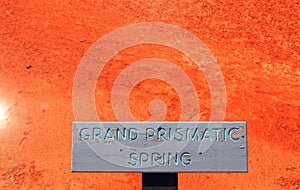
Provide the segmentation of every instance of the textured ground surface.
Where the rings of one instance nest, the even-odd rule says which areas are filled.
[[[141,189],[141,174],[70,173],[71,155],[71,126],[74,119],[72,109],[72,86],[76,70],[83,55],[94,42],[107,33],[119,27],[138,22],[160,21],[178,26],[190,31],[206,44],[216,59],[224,75],[227,91],[227,104],[226,121],[248,121],[249,172],[244,174],[221,173],[217,174],[179,174],[179,189],[300,189],[300,183],[300,97],[299,83],[300,77],[300,47],[299,38],[300,26],[299,22],[300,6],[298,2],[293,0],[281,1],[272,0],[267,2],[251,0],[243,1],[150,1],[145,3],[141,0],[133,1],[121,0],[109,1],[65,1],[61,0],[51,1],[16,1],[6,0],[0,2],[0,103],[6,110],[5,117],[0,126],[0,189]],[[201,121],[208,120],[210,112],[210,97],[207,85],[199,70],[187,57],[174,50],[159,46],[143,45],[130,48],[121,52],[111,60],[102,73],[97,84],[96,100],[100,118],[105,121],[115,120],[110,103],[110,89],[119,72],[127,65],[142,58],[153,57],[163,58],[175,63],[188,73],[196,86],[198,94],[201,99]],[[135,117],[141,120],[149,119],[148,104],[151,99],[158,97],[166,101],[169,109],[167,119],[176,121],[179,117],[179,102],[174,90],[162,83],[148,80],[140,84],[131,94],[130,105]]]

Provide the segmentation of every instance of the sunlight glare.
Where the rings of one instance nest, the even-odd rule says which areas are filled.
[[[6,120],[6,115],[5,117],[6,113],[6,110],[4,105],[0,103],[0,129],[1,127],[1,122],[2,122]]]

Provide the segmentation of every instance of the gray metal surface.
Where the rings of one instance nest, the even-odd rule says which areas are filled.
[[[247,147],[246,122],[142,122],[73,122],[72,157],[72,171],[75,172],[174,172],[248,172],[247,159]]]

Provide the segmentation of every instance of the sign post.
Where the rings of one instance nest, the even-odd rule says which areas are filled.
[[[159,172],[163,173],[168,172],[247,172],[247,155],[246,132],[246,123],[242,122],[74,122],[73,128],[72,171],[118,172]]]
[[[177,190],[178,188],[178,174],[176,173],[143,173],[142,176],[142,189],[145,190]]]

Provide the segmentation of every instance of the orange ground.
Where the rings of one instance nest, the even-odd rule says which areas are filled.
[[[77,67],[83,55],[94,42],[107,33],[119,27],[139,22],[160,21],[178,26],[190,31],[205,43],[217,60],[224,75],[227,91],[227,103],[226,122],[239,120],[248,122],[249,172],[244,174],[218,173],[179,174],[179,189],[300,189],[300,131],[299,110],[300,48],[299,40],[300,24],[300,3],[292,0],[282,1],[216,1],[201,2],[193,1],[152,1],[144,4],[142,0],[131,1],[125,0],[105,1],[65,1],[61,0],[51,1],[22,1],[1,0],[0,5],[0,104],[5,106],[7,118],[0,124],[0,189],[141,189],[141,174],[115,173],[70,173],[71,155],[71,127],[74,120],[72,109],[72,86]],[[113,58],[99,78],[96,95],[97,108],[102,110],[99,118],[105,121],[114,120],[110,105],[109,90],[118,73],[133,61],[147,57],[160,57],[176,63],[189,74],[197,88],[202,109],[200,120],[205,121],[210,117],[210,97],[207,85],[199,70],[188,58],[176,51],[160,46],[143,45],[130,48],[121,52]],[[167,120],[178,120],[178,98],[171,88],[166,96],[166,84],[155,81],[145,81],[133,90],[130,100],[132,111],[139,120],[146,120],[149,116],[147,105],[150,99],[157,96],[166,101],[169,108]],[[33,65],[31,69],[26,69],[27,64]],[[146,97],[143,102],[139,97]]]

